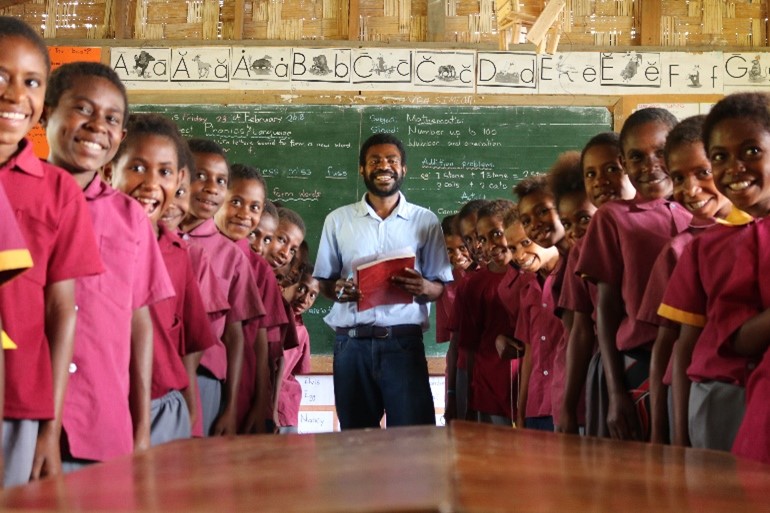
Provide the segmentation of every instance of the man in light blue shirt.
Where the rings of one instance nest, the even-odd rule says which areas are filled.
[[[429,303],[441,297],[444,283],[453,281],[439,220],[430,210],[409,203],[400,191],[406,172],[406,156],[402,142],[392,134],[375,134],[362,144],[359,159],[359,171],[368,190],[360,202],[342,207],[330,213],[325,220],[314,273],[321,286],[321,292],[335,303],[325,321],[335,331],[334,368],[335,402],[342,429],[378,427],[385,411],[388,426],[434,424],[435,418],[422,335],[428,326]],[[356,302],[360,295],[352,279],[354,259],[379,255],[404,248],[410,248],[416,254],[415,267],[391,278],[392,282],[414,296],[413,303],[378,306],[359,313]]]

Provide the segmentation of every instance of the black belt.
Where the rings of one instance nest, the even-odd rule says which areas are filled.
[[[413,336],[422,335],[422,328],[418,325],[409,324],[397,325],[387,327],[370,325],[363,325],[350,328],[335,328],[336,335],[343,335],[352,338],[366,338],[381,339],[394,338],[404,336]]]

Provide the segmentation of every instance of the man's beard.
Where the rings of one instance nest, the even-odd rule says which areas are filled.
[[[397,194],[400,190],[405,175],[392,171],[379,171],[364,176],[364,182],[369,192],[378,197],[388,197]],[[386,190],[379,187],[378,186],[375,179],[377,175],[381,175],[387,173],[393,177],[393,181],[390,187]]]

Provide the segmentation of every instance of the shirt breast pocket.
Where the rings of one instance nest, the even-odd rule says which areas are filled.
[[[105,236],[100,236],[99,241],[101,257],[105,268],[105,272],[97,276],[98,288],[101,294],[120,308],[133,311],[134,283],[136,276],[136,250],[132,251],[131,242],[117,242]]]
[[[16,210],[15,214],[17,219],[17,222],[23,234],[25,242],[33,260],[33,267],[29,269],[20,275],[21,278],[32,281],[36,285],[42,288],[47,284],[47,270],[53,244],[55,233],[54,227],[49,225],[44,219],[37,217],[32,213]]]

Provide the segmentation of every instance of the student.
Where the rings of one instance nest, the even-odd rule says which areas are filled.
[[[196,279],[200,294],[209,322],[212,326],[212,333],[217,322],[224,319],[230,307],[226,297],[221,289],[220,285],[204,249],[199,245],[183,243],[182,247],[186,250]],[[175,194],[161,216],[160,223],[164,225],[167,231],[177,235],[179,226],[186,216],[190,207],[190,200],[189,191],[191,174],[195,172],[193,158],[186,141],[183,141],[183,159],[180,165],[180,182]],[[193,437],[203,437],[202,405],[197,383],[197,370],[202,356],[201,352],[196,352],[182,359],[187,371],[189,385],[182,393],[188,406],[191,420],[191,433]]]
[[[575,319],[576,311],[559,306],[563,294],[572,279],[582,281],[574,272],[574,262],[573,253],[578,242],[582,239],[597,208],[590,200],[586,192],[583,174],[581,154],[577,154],[577,160],[569,165],[553,166],[548,177],[549,187],[554,197],[554,202],[564,230],[564,239],[570,249],[564,264],[560,266],[563,279],[558,296],[553,297],[557,306],[555,313],[561,317],[564,327],[563,337],[558,346],[554,361],[554,383],[552,401],[555,429],[562,432],[578,432],[578,425],[585,422],[584,413],[578,417],[577,410],[580,396],[578,392],[584,390],[585,374],[590,356],[593,352],[594,346],[593,324],[588,316],[583,317],[579,312],[577,323]],[[583,359],[580,363],[583,370],[580,382],[570,384],[568,378],[569,360],[567,356],[570,352],[569,346],[573,329],[577,329],[579,333],[575,335],[578,345],[585,344],[585,348],[579,347]],[[563,417],[567,395],[571,393],[567,416]],[[586,337],[588,344],[582,341]],[[575,352],[574,347],[572,353],[573,359]]]
[[[272,240],[273,235],[278,225],[278,211],[274,204],[269,200],[265,200],[264,207],[258,225],[249,236],[250,248],[259,255],[265,258],[266,249]]]
[[[470,380],[467,361],[467,351],[459,346],[457,338],[458,322],[453,307],[452,313],[449,317],[447,328],[451,334],[447,354],[447,374],[445,386],[448,403],[445,412],[445,421],[449,422],[455,418],[464,419],[476,419],[476,413],[468,411],[468,402],[470,390]],[[481,268],[481,262],[484,258],[481,254],[476,235],[476,223],[478,210],[489,202],[486,200],[471,200],[462,207],[454,219],[454,229],[464,243],[472,261],[465,270],[469,273],[477,271]],[[459,281],[452,283],[455,297]],[[454,401],[450,396],[454,395]]]
[[[740,226],[717,225],[706,230],[685,248],[675,268],[658,313],[683,325],[674,349],[672,372],[674,427],[674,444],[730,450],[744,413],[745,385],[757,361],[735,352],[730,343],[731,335],[746,321],[758,312],[757,272],[752,249],[758,228],[764,221]],[[714,106],[704,122],[703,140],[718,190],[738,208],[759,220],[770,214],[770,184],[767,180],[766,142],[769,138],[768,96],[756,93],[729,95]]]
[[[689,225],[691,214],[667,199],[672,190],[671,181],[666,171],[663,150],[667,134],[676,123],[676,119],[665,109],[650,108],[637,111],[626,120],[620,135],[623,165],[638,193],[634,200],[611,201],[602,206],[591,221],[576,270],[597,284],[597,330],[602,367],[607,387],[607,414],[601,413],[596,417],[605,418],[611,438],[644,440],[649,437],[647,384],[649,373],[650,349],[656,335],[655,327],[637,320],[638,311],[653,263],[662,248],[671,238]]]
[[[486,268],[471,274],[459,284],[455,301],[455,312],[458,328],[457,332],[458,346],[468,351],[468,365],[471,390],[468,407],[476,413],[479,422],[511,426],[516,413],[512,406],[511,366],[509,361],[499,357],[495,343],[498,334],[514,332],[497,293],[498,287],[506,272],[511,259],[504,233],[503,219],[515,206],[512,201],[499,199],[490,202],[478,211],[476,233],[487,263]]]
[[[63,404],[74,341],[76,309],[74,279],[99,274],[103,268],[85,200],[75,180],[66,171],[37,159],[25,135],[38,121],[43,111],[46,82],[50,68],[47,46],[36,31],[17,18],[0,17],[0,64],[4,78],[0,84],[0,109],[9,114],[0,119],[0,184],[4,187],[35,265],[19,278],[0,288],[0,313],[6,333],[19,347],[5,354],[5,393],[3,442],[6,487],[61,472],[60,441]]]
[[[241,250],[218,230],[213,218],[224,202],[228,186],[229,168],[223,149],[211,140],[193,139],[187,142],[194,157],[196,173],[191,179],[190,192],[190,210],[187,217],[180,226],[183,240],[199,245],[205,249],[215,272],[219,277],[222,292],[227,296],[230,309],[225,319],[216,323],[215,328],[219,343],[205,352],[198,370],[198,384],[202,402],[203,427],[205,436],[212,436],[235,434],[237,427],[237,397],[242,373],[244,340],[243,322],[260,317],[265,314],[248,260]]]
[[[529,280],[522,289],[515,338],[526,346],[520,370],[521,382],[519,393],[520,420],[524,421],[523,427],[549,431],[554,430],[554,397],[561,398],[562,384],[555,381],[561,374],[566,362],[556,363],[560,345],[566,346],[563,323],[556,315],[556,301],[563,277],[563,264],[569,247],[564,235],[565,231],[557,212],[555,198],[548,186],[546,176],[542,175],[521,180],[513,189],[519,201],[518,206],[519,217],[528,239],[544,249],[555,248],[558,256],[539,267],[534,280]],[[561,155],[554,166],[556,170],[571,168],[579,169],[579,153]]]
[[[286,266],[299,255],[300,248],[304,240],[306,229],[304,222],[300,216],[294,211],[285,207],[277,208],[278,216],[278,223],[270,243],[266,249],[266,260],[272,266],[278,281],[280,269]],[[281,378],[284,366],[283,350],[293,349],[299,342],[292,322],[283,332],[276,335],[273,331],[268,335],[269,345],[270,379],[269,383],[271,391],[273,417],[274,417],[280,395]],[[292,316],[288,303],[284,302],[288,317]]]
[[[199,362],[203,351],[215,345],[217,341],[207,317],[194,272],[183,241],[159,222],[163,213],[176,194],[180,180],[178,162],[183,158],[184,142],[176,126],[160,114],[140,114],[129,117],[128,132],[112,162],[105,170],[115,187],[129,195],[143,205],[156,234],[165,266],[170,276],[175,296],[150,306],[154,336],[154,350],[152,359],[151,408],[151,445],[156,445],[191,436],[193,418],[189,413],[197,409],[197,396],[194,377],[188,375],[191,364]]]
[[[269,264],[249,248],[248,237],[259,226],[265,201],[266,185],[264,179],[256,168],[241,164],[234,164],[230,170],[228,185],[222,207],[215,216],[216,225],[220,232],[235,243],[247,258],[265,311],[264,316],[244,324],[243,328],[245,340],[241,385],[238,390],[238,405],[237,424],[240,432],[264,432],[267,428],[267,421],[272,419],[271,410],[269,377],[270,373],[269,354],[269,341],[272,337],[280,342],[280,335],[272,335],[289,322],[284,309],[282,297]]]
[[[454,215],[449,215],[442,220],[441,225],[448,256],[452,270],[454,281],[446,285],[443,295],[436,301],[436,343],[442,343],[450,342],[452,337],[450,325],[457,285],[464,276],[472,261],[468,250],[463,240],[458,233]],[[457,406],[456,374],[457,350],[456,343],[451,344],[446,356],[445,407],[445,420],[451,420],[456,418]],[[467,398],[463,401],[467,404]]]
[[[602,365],[596,350],[595,322],[596,285],[580,276],[575,270],[586,238],[578,235],[582,230],[566,230],[566,237],[575,241],[567,258],[564,282],[558,305],[561,310],[573,312],[566,357],[567,361],[564,394],[559,423],[557,430],[569,433],[579,433],[579,426],[585,425],[587,435],[607,436],[605,418],[586,417],[585,404],[586,390],[591,390],[594,384],[599,385],[593,377],[597,374],[589,369],[597,369]],[[622,165],[619,135],[613,132],[605,132],[594,136],[581,151],[581,165],[584,190],[589,201],[597,209],[609,201],[616,200],[630,200],[637,194]],[[557,200],[560,216],[564,219],[570,219],[570,212]],[[584,221],[572,226],[585,226]],[[575,235],[570,236],[569,231],[574,231]],[[592,397],[601,397],[596,392]]]
[[[150,411],[153,347],[153,324],[149,307],[175,294],[146,211],[160,212],[164,205],[150,193],[132,199],[101,180],[99,172],[116,154],[126,132],[128,102],[125,89],[116,73],[104,64],[83,62],[63,65],[51,74],[46,94],[43,120],[50,149],[48,161],[67,170],[83,190],[106,271],[95,277],[76,279],[76,300],[78,308],[74,350],[63,410],[62,457],[65,471],[74,471],[90,463],[112,459],[149,448],[151,419]]]
[[[306,266],[309,262],[309,248],[307,241],[303,240],[297,249],[296,253],[291,259],[289,263],[275,270],[275,275],[280,285],[281,289],[285,289],[297,283]]]
[[[651,442],[664,443],[669,441],[668,388],[671,382],[669,363],[674,344],[679,335],[679,324],[658,315],[657,311],[678,259],[687,244],[705,229],[719,222],[728,222],[739,213],[719,191],[715,185],[709,160],[702,142],[702,129],[705,116],[694,116],[684,120],[674,127],[667,137],[665,149],[666,166],[673,183],[673,199],[694,215],[690,226],[671,240],[663,249],[654,264],[638,315],[639,320],[658,326],[658,334],[652,349],[650,373],[651,425]],[[743,222],[751,221],[749,216],[744,216]]]
[[[298,414],[302,396],[302,388],[295,376],[310,373],[310,340],[308,331],[303,322],[302,314],[312,307],[320,291],[318,282],[312,275],[312,265],[308,265],[296,284],[284,291],[284,296],[291,306],[299,342],[298,346],[284,351],[284,358],[285,362],[277,408],[279,433],[297,433],[299,421]]]
[[[3,224],[3,228],[0,232],[0,287],[15,278],[33,265],[31,256],[16,221],[16,218],[2,186],[0,186],[0,218]],[[3,406],[4,398],[4,350],[17,349],[15,344],[2,329],[2,320],[0,317],[0,331],[2,338],[2,350],[0,350],[0,410]],[[0,453],[0,470],[3,466],[2,452]],[[0,425],[0,437],[2,434],[2,425]]]

